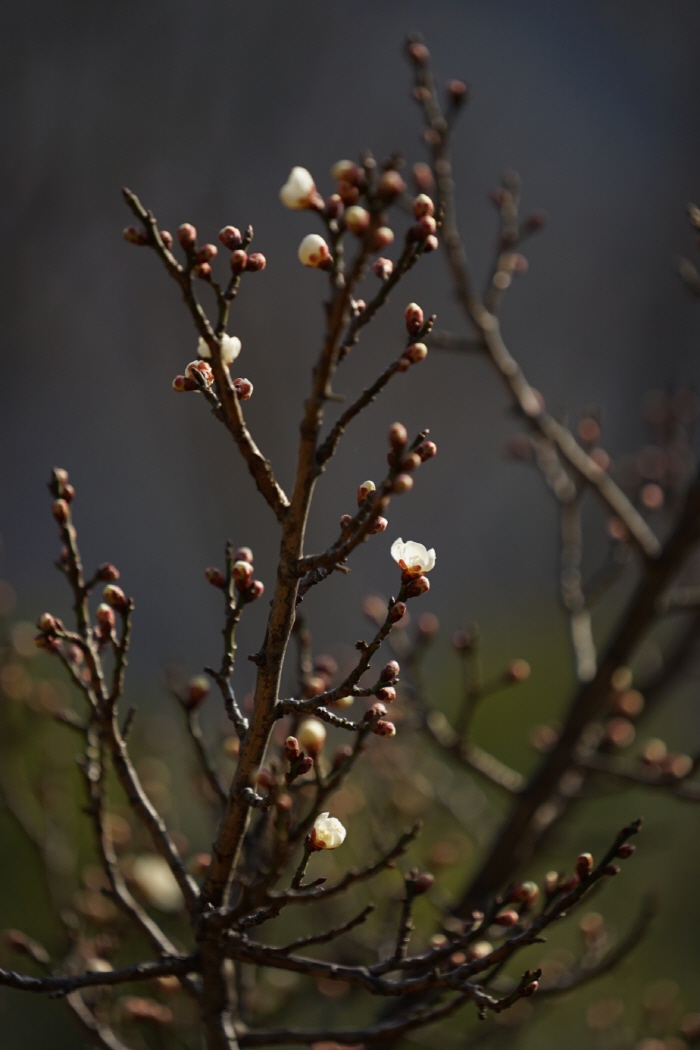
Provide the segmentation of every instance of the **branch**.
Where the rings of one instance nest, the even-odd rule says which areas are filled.
[[[0,985],[31,993],[48,994],[52,997],[62,997],[82,988],[97,986],[111,986],[124,983],[148,980],[165,975],[184,975],[197,971],[199,965],[196,953],[188,956],[169,957],[151,962],[144,962],[116,970],[88,972],[75,975],[57,976],[55,975],[39,978],[0,969]]]

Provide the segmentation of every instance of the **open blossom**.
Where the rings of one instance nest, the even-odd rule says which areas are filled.
[[[330,258],[330,250],[323,237],[317,234],[309,234],[302,241],[298,250],[298,256],[301,262],[306,266],[313,268],[318,268],[324,265]]]
[[[434,569],[436,561],[435,549],[427,549],[423,544],[413,541],[404,541],[400,538],[393,543],[390,554],[399,565],[403,572],[411,576],[419,576]]]
[[[320,814],[315,821],[311,833],[311,843],[314,849],[334,849],[342,844],[346,836],[346,829],[338,819],[330,816],[328,812]]]
[[[301,166],[297,166],[292,168],[287,181],[280,191],[280,199],[287,208],[294,210],[301,210],[314,207],[318,204],[319,195],[312,176],[308,170]]]
[[[242,344],[238,337],[224,334],[220,338],[222,359],[225,364],[229,365],[239,356]],[[211,358],[211,351],[206,341],[200,336],[198,343],[197,351],[199,357],[209,359]]]

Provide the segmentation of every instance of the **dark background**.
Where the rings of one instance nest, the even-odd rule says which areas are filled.
[[[603,406],[605,448],[618,457],[645,440],[640,407],[648,389],[698,384],[698,313],[672,270],[674,257],[691,249],[684,204],[700,195],[700,11],[693,0],[477,2],[291,2],[37,2],[2,5],[2,353],[0,479],[1,572],[18,594],[18,614],[31,621],[45,608],[65,614],[67,598],[51,566],[57,547],[44,484],[53,465],[67,467],[78,492],[75,515],[88,565],[112,559],[137,604],[130,682],[141,703],[164,705],[163,667],[176,661],[192,673],[219,654],[219,607],[202,574],[229,538],[255,549],[257,575],[271,587],[276,545],[273,519],[202,400],[174,396],[170,381],[194,355],[195,335],[177,293],[151,254],[124,244],[120,229],[130,221],[118,189],[126,183],[169,229],[190,220],[209,241],[225,223],[256,227],[255,247],[268,257],[267,271],[245,281],[229,329],[243,340],[239,371],[256,385],[245,416],[285,487],[291,482],[297,421],[321,331],[322,277],[297,264],[296,244],[315,227],[310,216],[282,209],[277,194],[293,164],[305,165],[327,195],[332,162],[370,146],[380,159],[398,148],[411,161],[422,159],[419,114],[412,103],[401,45],[407,31],[423,32],[440,78],[463,77],[473,90],[455,145],[459,212],[476,272],[485,276],[496,227],[487,195],[507,167],[521,173],[525,211],[543,206],[550,225],[526,250],[531,270],[509,291],[503,316],[507,341],[552,409],[575,418],[591,404]],[[439,552],[430,603],[449,630],[478,616],[495,652],[533,657],[565,639],[556,614],[556,517],[540,483],[526,467],[503,460],[503,444],[515,430],[498,383],[481,362],[433,353],[426,364],[399,379],[350,431],[335,464],[319,487],[309,547],[326,545],[364,478],[382,476],[387,424],[400,418],[413,432],[428,425],[441,453],[421,473],[415,493],[391,506],[389,531],[356,554],[351,577],[335,578],[306,603],[319,648],[351,644],[363,629],[358,606],[369,589],[387,594],[395,582],[388,551],[395,536],[419,539]],[[411,297],[439,315],[439,326],[463,331],[444,278],[444,262],[436,254],[413,272],[382,318],[354,353],[337,387],[352,393],[395,356],[402,337],[402,308]],[[265,599],[243,624],[241,652],[259,645]],[[252,681],[244,662],[239,689]]]

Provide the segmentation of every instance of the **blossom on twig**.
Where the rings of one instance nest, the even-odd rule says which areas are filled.
[[[400,538],[393,543],[391,550],[391,555],[405,574],[411,577],[418,576],[430,571],[434,568],[436,561],[435,549],[427,549],[423,544],[413,541],[404,541]]]
[[[294,166],[291,171],[287,181],[280,191],[280,199],[285,206],[292,210],[302,210],[317,207],[320,199],[313,177],[308,170],[300,166]]]
[[[224,334],[220,337],[221,355],[224,364],[229,365],[239,356],[242,344],[238,337]],[[198,343],[197,351],[199,357],[208,359],[212,356],[210,348],[206,341],[200,336]]]
[[[301,262],[306,266],[312,268],[319,268],[324,266],[330,259],[330,250],[324,238],[317,234],[309,234],[302,241],[298,250],[298,256]]]
[[[311,845],[314,850],[329,849],[334,849],[342,844],[346,836],[346,829],[338,819],[330,816],[327,811],[317,816],[310,835]]]

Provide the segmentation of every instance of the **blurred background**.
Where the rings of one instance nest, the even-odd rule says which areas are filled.
[[[466,79],[473,95],[454,142],[459,214],[476,275],[486,278],[497,225],[489,194],[507,168],[522,176],[523,211],[545,208],[549,225],[526,248],[531,269],[509,289],[503,311],[505,339],[552,411],[569,421],[600,411],[603,446],[620,463],[648,441],[643,409],[649,391],[698,387],[700,315],[674,272],[674,257],[692,251],[684,205],[700,196],[700,11],[694,0],[530,0],[296,2],[136,1],[2,4],[2,330],[0,513],[2,601],[15,620],[31,622],[45,609],[66,616],[69,601],[53,564],[58,548],[45,485],[53,466],[66,467],[77,490],[75,517],[86,564],[114,561],[137,605],[130,665],[130,698],[155,720],[169,714],[164,670],[176,663],[188,675],[219,658],[220,606],[202,571],[221,560],[226,539],[254,548],[257,577],[272,586],[276,549],[274,520],[202,399],[174,397],[169,384],[194,355],[196,339],[178,293],[151,253],[125,245],[120,232],[130,221],[119,188],[128,185],[170,230],[189,220],[210,241],[224,224],[255,227],[254,248],[267,256],[267,270],[244,281],[229,328],[243,343],[239,372],[256,385],[245,418],[285,488],[291,484],[297,423],[321,333],[323,277],[298,265],[296,245],[315,226],[310,215],[285,211],[277,195],[293,164],[309,167],[322,194],[332,192],[330,165],[369,146],[379,159],[399,150],[410,164],[423,158],[420,120],[401,48],[407,32],[421,31],[432,53],[436,77]],[[401,378],[354,425],[318,490],[308,549],[328,545],[362,480],[383,475],[388,424],[401,419],[412,433],[429,426],[440,455],[421,471],[414,493],[392,504],[389,529],[354,555],[351,575],[334,578],[304,603],[317,648],[342,661],[366,628],[360,609],[367,593],[389,594],[396,580],[388,549],[398,535],[437,548],[438,562],[426,603],[445,627],[432,668],[438,691],[450,683],[449,634],[477,618],[492,668],[522,656],[534,667],[523,701],[497,700],[482,720],[483,741],[524,770],[533,760],[526,727],[560,713],[569,685],[566,633],[557,607],[557,516],[533,469],[503,454],[517,428],[498,382],[481,360],[438,353]],[[404,304],[415,298],[446,329],[465,335],[438,252],[416,268],[353,354],[335,386],[348,395],[376,376],[402,345]],[[612,980],[611,999],[668,976],[689,1003],[697,992],[697,948],[689,934],[684,894],[694,874],[676,859],[677,876],[642,961]],[[644,887],[667,882],[668,853],[698,818],[683,803],[625,795],[580,817],[600,845],[637,810],[659,818],[651,832]],[[82,1046],[59,1008],[1,992],[0,1027],[19,1046]],[[0,925],[31,927],[36,893],[14,830],[0,815],[4,855]],[[688,748],[700,725],[692,683],[653,730]],[[586,1025],[584,1001],[569,1004],[584,1047],[610,1038],[609,1026]],[[260,645],[265,599],[243,621],[239,653]],[[591,515],[590,569],[605,551],[603,517]],[[538,1047],[555,1046],[561,1017],[537,1030]],[[243,696],[253,680],[243,659],[237,687]],[[587,846],[570,829],[569,855]]]

